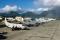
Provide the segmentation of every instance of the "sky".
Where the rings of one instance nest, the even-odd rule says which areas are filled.
[[[33,0],[0,0],[0,8],[1,8],[7,5],[12,5],[10,6],[16,5],[22,8],[26,8],[24,9],[29,8],[33,8]]]
[[[15,9],[18,7],[21,9],[27,9],[33,11],[35,9],[37,9],[39,12],[39,10],[43,10],[44,9],[45,10],[51,7],[60,6],[60,0],[0,0],[0,8],[3,8],[5,10],[6,9],[10,10],[9,9],[11,10],[11,8],[12,10],[14,6]],[[10,6],[13,6],[13,7],[11,7]],[[8,6],[6,5],[10,5]]]

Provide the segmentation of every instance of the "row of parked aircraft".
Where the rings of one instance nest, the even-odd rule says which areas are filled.
[[[56,20],[57,19],[49,18],[38,18],[40,19],[35,19],[36,21],[42,23],[43,22],[47,22]]]
[[[56,20],[57,19],[50,18],[46,18],[48,19],[42,18],[36,19],[33,21],[27,22],[23,22],[25,23],[21,24],[9,23],[5,17],[5,22],[4,20],[5,25],[13,30],[16,28],[23,29],[28,29],[29,26],[38,24],[47,22]]]

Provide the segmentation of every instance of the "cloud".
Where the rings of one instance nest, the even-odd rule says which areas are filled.
[[[21,8],[16,6],[16,5],[13,6],[7,5],[5,7],[0,9],[0,12],[3,12],[1,13],[6,12],[13,11],[17,11],[19,9],[20,11]]]
[[[26,9],[26,11],[31,11],[32,12],[36,10],[34,9]]]
[[[45,7],[49,7],[60,6],[60,0],[36,0],[32,3],[34,3],[34,5],[36,5],[40,7],[41,6]]]
[[[48,11],[50,9],[48,8],[39,8],[35,11]]]
[[[17,9],[21,10],[23,8],[20,7]]]
[[[28,9],[28,11],[36,12],[41,11],[47,11],[51,9],[52,8],[39,8],[35,9]]]
[[[7,11],[16,10],[17,8],[17,6],[11,6],[7,5],[3,8],[2,9],[2,10]]]

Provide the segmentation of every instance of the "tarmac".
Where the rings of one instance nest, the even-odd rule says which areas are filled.
[[[9,33],[5,36],[7,36],[7,39],[4,40],[60,40],[60,20],[56,20],[56,21],[47,22],[47,23],[40,25],[36,27],[31,27],[31,29],[29,30],[22,30],[10,31],[12,30],[8,28],[4,28],[3,32],[4,31]]]

